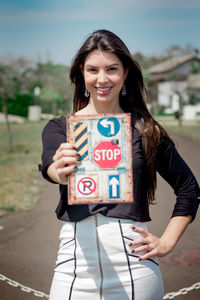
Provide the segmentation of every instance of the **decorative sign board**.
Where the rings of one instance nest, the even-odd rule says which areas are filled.
[[[90,115],[69,115],[67,118],[67,140],[75,146],[81,156],[81,162],[76,171],[68,177],[68,204],[104,203],[133,202],[133,187],[132,164],[132,143],[131,114],[123,114],[112,114]]]

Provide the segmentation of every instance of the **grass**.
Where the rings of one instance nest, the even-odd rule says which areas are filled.
[[[182,123],[182,127],[178,126],[178,121],[173,117],[169,117],[171,116],[167,117],[158,117],[156,118],[164,127],[167,131],[169,131],[168,130],[177,134],[191,138],[200,142],[200,120],[199,116],[196,120],[189,121],[183,120]]]
[[[39,178],[38,167],[36,166],[40,163],[41,149],[42,149],[41,142],[41,133],[46,121],[35,123],[28,122],[23,124],[12,124],[11,126],[14,139],[14,151],[10,153],[8,146],[8,137],[7,130],[5,125],[0,125],[0,176],[1,180],[0,189],[0,216],[4,215],[9,212],[31,209],[37,201],[41,184]]]

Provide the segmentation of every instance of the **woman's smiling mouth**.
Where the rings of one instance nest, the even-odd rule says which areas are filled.
[[[109,94],[112,88],[113,87],[97,87],[95,88],[97,93],[100,95],[105,95]]]

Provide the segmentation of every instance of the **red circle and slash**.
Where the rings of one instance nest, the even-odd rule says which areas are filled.
[[[79,192],[80,193],[84,195],[89,195],[95,192],[96,188],[96,182],[90,177],[84,177],[80,179],[77,185],[77,188]]]

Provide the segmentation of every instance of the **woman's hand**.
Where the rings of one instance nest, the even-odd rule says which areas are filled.
[[[179,240],[183,234],[188,225],[191,221],[192,220],[192,216],[190,215],[186,215],[188,216],[175,216],[171,218],[163,234],[162,234],[161,238],[159,238],[146,231],[145,230],[138,227],[133,227],[132,229],[136,232],[140,233],[143,237],[136,239],[129,244],[129,246],[133,247],[134,246],[140,245],[132,250],[132,253],[137,253],[143,251],[147,251],[147,253],[141,256],[140,256],[139,260],[144,260],[149,258],[155,256],[161,257],[166,255],[173,250]]]
[[[67,176],[72,173],[77,169],[77,165],[80,164],[81,159],[80,155],[77,151],[77,150],[72,144],[68,143],[62,143],[57,150],[53,158],[53,162],[49,167],[47,171],[48,175],[55,181],[61,184],[66,185],[67,183]]]
[[[151,257],[156,256],[161,257],[166,255],[173,249],[168,246],[166,242],[152,234],[139,227],[133,227],[132,229],[136,232],[141,234],[143,236],[140,238],[136,239],[129,244],[130,248],[134,247],[134,249],[131,249],[133,254],[138,254],[136,253],[147,251],[147,253],[139,257],[139,260],[145,260]],[[134,246],[139,246],[137,247]]]

